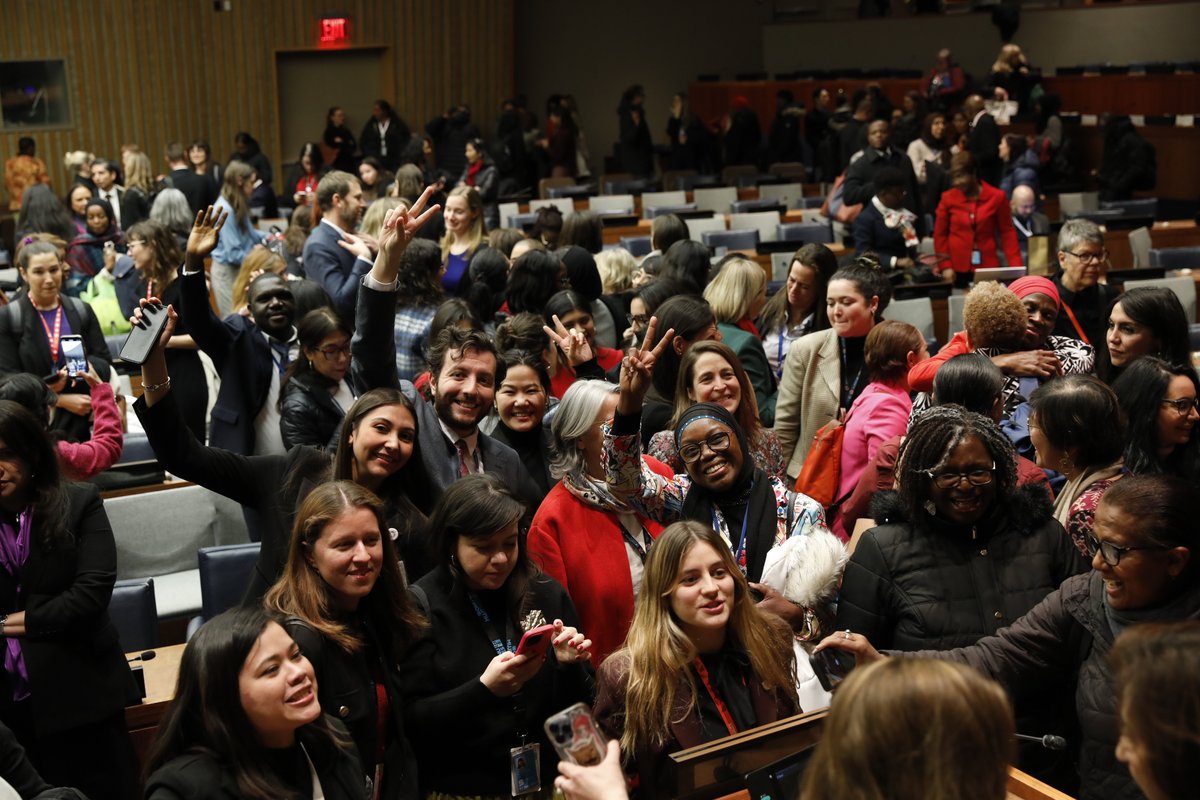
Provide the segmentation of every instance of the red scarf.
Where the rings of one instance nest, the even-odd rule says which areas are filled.
[[[748,318],[744,318],[737,322],[735,326],[751,334],[760,339],[762,338],[756,326],[752,320]]]
[[[476,177],[483,167],[483,161],[480,157],[476,162],[468,166],[465,182],[468,186],[476,186]]]

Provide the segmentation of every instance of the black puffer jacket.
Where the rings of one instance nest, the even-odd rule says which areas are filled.
[[[1020,618],[1069,577],[1088,568],[1052,514],[1047,495],[1042,487],[1021,487],[1006,501],[998,502],[996,512],[973,528],[956,527],[924,513],[919,521],[908,522],[894,492],[882,493],[872,507],[881,524],[863,535],[845,570],[836,627],[864,634],[878,648],[905,651],[925,649],[944,650],[969,645]]]
[[[290,450],[293,446],[304,445],[325,449],[330,445],[345,415],[345,410],[340,407],[330,392],[330,381],[315,373],[299,375],[288,381],[281,406],[280,427],[284,448]]]
[[[974,667],[1002,683],[1019,699],[1047,684],[1075,682],[1075,704],[1083,737],[1079,746],[1080,800],[1141,800],[1144,796],[1133,781],[1126,766],[1116,761],[1115,748],[1119,734],[1118,704],[1108,659],[1114,638],[1105,610],[1103,577],[1098,571],[1069,578],[1026,615],[995,636],[981,639],[976,645],[943,652],[923,651],[906,655],[959,661]],[[1200,590],[1192,588],[1190,598],[1171,605],[1161,618],[1148,619],[1144,622],[1168,622],[1200,618]]]

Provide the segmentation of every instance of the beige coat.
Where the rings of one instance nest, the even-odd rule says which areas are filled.
[[[775,423],[775,430],[779,439],[788,477],[793,482],[802,467],[818,429],[835,418],[839,409],[841,370],[838,337],[834,330],[829,329],[806,335],[792,344],[788,352],[779,386]]]

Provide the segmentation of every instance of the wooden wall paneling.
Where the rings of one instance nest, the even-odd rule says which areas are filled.
[[[32,135],[50,171],[55,192],[61,195],[70,182],[61,161],[66,150],[83,149],[117,160],[121,143],[136,142],[150,157],[156,172],[163,170],[162,150],[167,141],[206,137],[220,163],[229,159],[236,131],[247,130],[258,139],[280,177],[283,163],[295,155],[279,153],[274,54],[276,50],[316,48],[316,21],[323,12],[342,11],[350,16],[352,46],[386,46],[384,88],[414,133],[423,132],[425,122],[455,103],[466,102],[482,132],[490,129],[499,101],[513,92],[513,0],[463,0],[455,4],[436,4],[418,0],[232,0],[230,11],[214,12],[212,0],[176,0],[146,3],[135,0],[4,0],[0,47],[4,60],[64,58],[72,122],[62,129],[0,129],[0,161],[15,154],[18,136]],[[360,129],[370,109],[352,109],[355,127]]]

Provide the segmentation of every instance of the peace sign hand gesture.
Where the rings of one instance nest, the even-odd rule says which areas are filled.
[[[372,277],[383,282],[390,283],[398,275],[400,257],[417,232],[433,214],[440,210],[440,204],[435,204],[427,209],[425,207],[433,193],[435,187],[429,185],[409,210],[399,206],[386,214],[378,242],[378,252]],[[385,278],[380,278],[376,271],[389,275]]]
[[[673,340],[674,330],[669,328],[653,348],[649,344],[655,341],[655,335],[658,322],[656,317],[651,317],[642,343],[639,347],[632,349],[622,362],[620,373],[620,392],[618,401],[617,412],[621,414],[634,414],[640,412],[644,398],[650,387],[654,364]]]
[[[575,367],[594,359],[594,354],[585,334],[577,328],[567,329],[557,315],[552,315],[553,327],[543,326],[543,330],[554,344],[561,350],[570,366]]]

